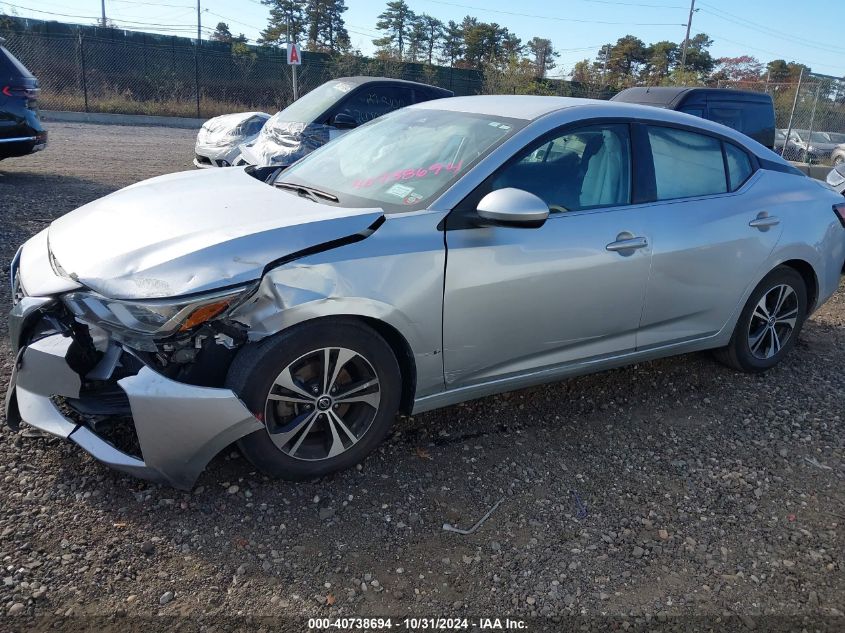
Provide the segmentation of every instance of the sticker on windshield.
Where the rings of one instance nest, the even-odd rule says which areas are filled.
[[[410,194],[404,198],[403,202],[407,205],[411,205],[415,204],[423,199],[423,196],[420,194],[415,192]]]
[[[386,191],[387,194],[393,195],[404,199],[410,195],[413,191],[413,187],[406,186],[398,183],[395,184]]]
[[[494,121],[490,121],[488,125],[492,127],[495,127],[504,130],[509,130],[512,126],[504,124]]]

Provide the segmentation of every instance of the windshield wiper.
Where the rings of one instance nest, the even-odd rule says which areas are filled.
[[[279,188],[287,189],[312,198],[316,197],[335,202],[339,202],[339,198],[334,195],[315,188],[299,184],[289,183],[276,183],[275,186]]]

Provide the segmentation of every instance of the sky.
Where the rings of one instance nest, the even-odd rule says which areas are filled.
[[[505,26],[525,42],[536,36],[548,38],[561,54],[551,76],[566,76],[578,60],[594,57],[601,46],[631,33],[648,44],[660,40],[683,41],[689,10],[689,0],[520,0],[406,0],[415,13],[427,13],[445,22],[451,19],[459,23],[466,14]],[[816,73],[845,77],[845,40],[842,36],[842,0],[806,0],[800,4],[792,0],[697,0],[691,33],[705,32],[715,41],[710,53],[715,57],[733,57],[749,53],[764,62],[777,58],[804,63]],[[190,36],[196,35],[196,0],[105,0],[107,17],[126,28]],[[226,21],[234,34],[243,33],[253,42],[267,23],[268,9],[257,0],[200,0],[202,25],[213,28],[219,21]],[[26,17],[90,24],[100,16],[101,0],[15,0],[0,3],[0,11]],[[379,36],[375,26],[386,0],[347,0],[345,20],[353,45],[367,55],[374,51],[372,39]]]

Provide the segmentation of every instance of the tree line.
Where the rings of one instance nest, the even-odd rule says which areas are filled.
[[[459,22],[441,20],[429,14],[415,12],[405,0],[388,0],[374,27],[381,35],[372,40],[377,59],[483,70],[489,76],[516,78],[507,85],[510,90],[542,93],[550,71],[558,67],[559,54],[549,39],[536,36],[525,42],[506,27],[494,22],[485,22],[468,15]],[[593,59],[582,59],[574,65],[569,74],[573,82],[590,88],[616,90],[635,85],[715,85],[721,81],[748,82],[794,83],[802,70],[809,72],[809,67],[779,58],[764,64],[753,56],[714,58],[710,51],[713,41],[707,34],[699,33],[687,41],[686,52],[683,56],[683,43],[664,40],[649,44],[634,35],[626,35],[601,47]],[[260,33],[259,44],[284,44],[288,37],[304,44],[306,50],[337,55],[361,56],[361,52],[353,49],[343,16],[347,9],[345,0],[261,0],[270,10],[267,27]],[[215,34],[214,38],[232,42],[243,41],[227,33]]]

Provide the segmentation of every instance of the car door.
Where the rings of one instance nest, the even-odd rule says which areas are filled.
[[[454,388],[539,369],[551,368],[584,359],[620,354],[634,350],[650,262],[650,247],[643,238],[643,206],[630,204],[636,200],[629,125],[625,122],[562,129],[525,148],[489,178],[448,216],[446,233],[447,253],[443,316],[444,366],[447,388]],[[552,209],[549,218],[540,228],[508,228],[501,226],[479,226],[475,210],[480,199],[491,191],[507,187],[520,188],[541,197]]]
[[[736,144],[697,131],[649,124],[646,135],[652,157],[656,201],[645,214],[645,233],[652,247],[652,267],[637,342],[638,349],[647,349],[713,335],[722,329],[735,310],[747,288],[767,260],[779,239],[781,227],[775,212],[777,202],[754,186],[760,175],[754,173],[753,158]]]

